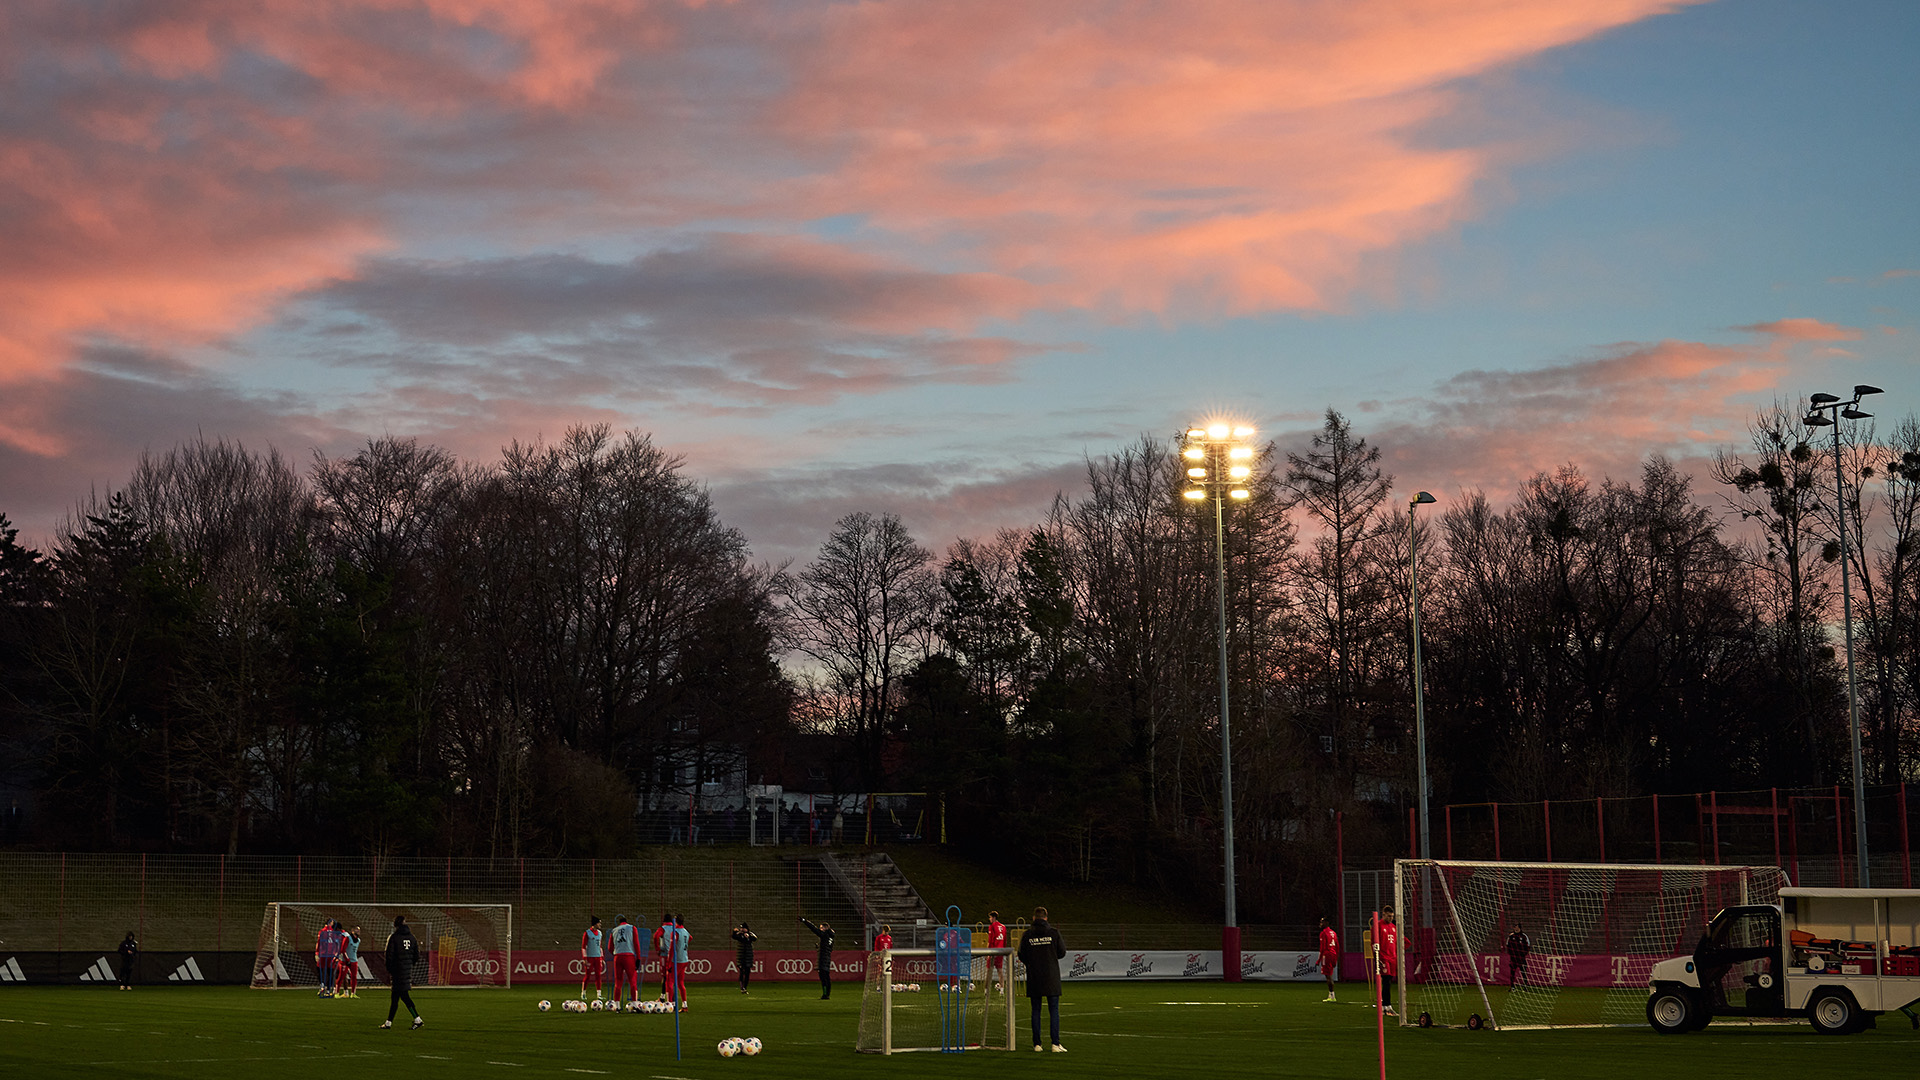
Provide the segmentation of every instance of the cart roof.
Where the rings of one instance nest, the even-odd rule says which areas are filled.
[[[1920,898],[1920,889],[1827,888],[1784,887],[1779,890],[1780,897],[1837,898],[1868,899],[1901,898],[1905,899]]]

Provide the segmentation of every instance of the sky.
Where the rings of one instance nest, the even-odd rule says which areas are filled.
[[[644,431],[678,455],[762,560],[804,560],[847,511],[896,512],[927,546],[1038,522],[1057,493],[1078,494],[1087,460],[1219,414],[1254,425],[1283,451],[1303,448],[1330,407],[1381,449],[1398,491],[1508,498],[1526,476],[1567,464],[1624,480],[1653,452],[1696,470],[1718,447],[1738,448],[1757,409],[1871,382],[1883,422],[1915,413],[1920,301],[1920,6],[1909,1],[1435,0],[939,0],[789,3],[732,0],[13,0],[0,14],[0,508],[42,546],[83,500],[123,484],[139,455],[205,435],[310,461],[385,435],[416,437],[477,461],[586,422]]]

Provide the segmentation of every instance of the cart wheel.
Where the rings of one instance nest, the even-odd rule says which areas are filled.
[[[1418,1027],[1423,1028],[1430,1028],[1432,1025],[1432,1019],[1430,1013],[1423,1011],[1418,1017],[1416,1022]]]
[[[1477,1012],[1469,1015],[1467,1022],[1467,1026],[1469,1030],[1481,1030],[1484,1026],[1484,1021]]]

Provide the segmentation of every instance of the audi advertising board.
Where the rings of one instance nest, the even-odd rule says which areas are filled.
[[[584,965],[576,950],[517,950],[513,954],[513,983],[579,983]],[[817,981],[817,953],[811,951],[762,949],[755,951],[752,978],[758,981]],[[687,972],[690,981],[713,982],[734,982],[739,977],[735,953],[731,950],[691,950]],[[865,980],[865,955],[857,952],[836,953],[832,962],[835,980]],[[644,980],[658,984],[662,960],[658,957],[643,957],[640,968]],[[611,983],[611,970],[605,978]],[[475,976],[465,975],[468,982]]]

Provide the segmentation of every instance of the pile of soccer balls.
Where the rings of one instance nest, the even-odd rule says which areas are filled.
[[[757,1038],[744,1038],[733,1037],[721,1041],[718,1045],[718,1053],[724,1058],[731,1058],[737,1056],[753,1056],[759,1054],[762,1048],[762,1042]]]
[[[892,992],[899,993],[911,992],[915,993],[919,992],[921,988],[919,983],[896,982],[890,985]]]
[[[609,1014],[625,1013],[670,1014],[674,1011],[673,1003],[664,1000],[630,1001],[623,1003],[615,1001],[563,999],[560,1004],[563,1011],[578,1012],[605,1012]],[[536,1004],[539,1011],[546,1012],[551,1010],[553,1002],[543,999]],[[678,1008],[685,1010],[689,1004],[681,1001]]]

